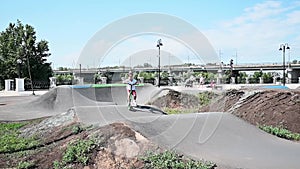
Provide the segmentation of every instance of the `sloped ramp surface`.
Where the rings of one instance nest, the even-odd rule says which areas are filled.
[[[117,105],[123,105],[127,104],[127,92],[125,86],[122,87],[118,86],[110,86],[112,87],[107,86],[109,87],[93,88],[73,88],[73,93],[74,99],[79,100],[76,98],[79,98],[83,96],[88,99],[98,102],[111,102]],[[146,85],[142,86],[138,86],[136,87],[137,93],[137,102],[141,104],[145,104],[146,103],[158,93],[162,90],[157,88],[152,85]]]
[[[0,115],[0,120],[24,120],[56,115],[57,114],[68,111],[70,108],[86,106],[84,107],[104,107],[114,105],[118,106],[121,105],[126,105],[127,99],[127,93],[125,87],[104,87],[100,88],[86,87],[82,87],[62,86],[50,90],[50,91],[34,100],[23,101],[22,103],[15,103],[11,105],[1,106]],[[145,104],[162,90],[158,89],[151,85],[144,85],[146,86],[137,87],[138,95],[138,104]],[[151,109],[148,109],[148,113],[151,113]],[[139,111],[144,111],[140,109]]]
[[[171,148],[198,159],[202,158],[216,162],[217,164],[221,164],[222,168],[265,169],[281,169],[285,168],[292,169],[299,169],[300,163],[300,144],[275,137],[240,119],[228,113],[203,113],[199,114],[187,114],[166,116],[141,118],[137,120],[136,117],[132,122],[128,119],[135,129],[154,141],[159,144]]]
[[[86,106],[73,108],[76,113],[78,120],[83,123],[88,124],[98,125],[102,126],[116,122],[124,121],[128,121],[139,122],[140,118],[146,118],[145,121],[148,117],[157,117],[164,116],[162,113],[149,113],[149,110],[140,110],[136,111],[134,110],[132,111],[128,110],[127,106],[121,106],[113,105],[109,106],[102,106],[98,107],[92,106]],[[153,120],[150,118],[150,122]]]
[[[91,110],[94,108],[77,108],[76,112],[80,121],[87,124],[94,124],[105,125],[110,123],[123,121],[128,123],[136,130],[159,145],[174,149],[196,159],[204,159],[216,162],[222,168],[234,169],[238,168],[249,169],[280,169],[284,168],[293,169],[299,169],[300,163],[300,144],[295,142],[288,141],[271,135],[244,121],[228,113],[201,113],[173,115],[158,115],[140,112],[131,112],[127,111],[125,106],[121,107],[112,106],[111,108],[106,107],[95,110]]]

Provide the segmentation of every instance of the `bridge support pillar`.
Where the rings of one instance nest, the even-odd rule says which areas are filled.
[[[264,83],[263,78],[264,77],[259,77],[259,83],[262,84]]]
[[[288,78],[287,76],[286,81],[287,84],[291,84],[292,82],[292,80],[289,76]]]
[[[154,83],[157,87],[158,85],[158,77],[155,77],[155,83]]]
[[[79,85],[83,85],[84,83],[84,77],[78,77],[78,83]]]
[[[217,82],[216,82],[218,85],[222,83],[222,72],[223,72],[220,68],[217,73]]]
[[[144,77],[138,77],[138,80],[141,82],[139,83],[144,83]]]
[[[235,77],[231,77],[231,84],[236,84]]]
[[[103,84],[107,84],[107,77],[100,77],[102,85]]]
[[[276,84],[277,80],[277,77],[274,76],[273,79],[273,84]]]
[[[298,77],[298,83],[300,83],[300,77]]]
[[[220,84],[221,84],[221,78],[217,77],[217,82],[215,83]]]
[[[250,83],[249,80],[251,78],[247,77],[246,78],[246,84],[249,84]]]
[[[57,78],[55,77],[51,77],[49,78],[50,82],[50,88],[52,88],[56,87],[56,82]]]
[[[288,84],[292,83],[292,80],[293,76],[292,78],[293,74],[293,70],[291,68],[287,68],[286,72],[287,71],[286,83]]]

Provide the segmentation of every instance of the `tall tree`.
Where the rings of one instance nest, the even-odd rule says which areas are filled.
[[[37,42],[36,33],[33,27],[27,24],[23,25],[18,19],[17,23],[10,23],[6,29],[0,33],[0,83],[2,83],[3,85],[4,79],[10,78],[14,78],[18,77],[18,65],[17,61],[19,58],[22,62],[21,65],[21,75],[26,78],[30,78],[29,71],[30,70],[33,81],[46,81],[52,74],[51,63],[47,63],[47,58],[51,55],[49,52],[48,41],[42,40]]]

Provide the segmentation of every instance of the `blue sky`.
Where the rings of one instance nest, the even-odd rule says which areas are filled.
[[[74,1],[69,0],[61,1],[55,0],[37,1],[33,0],[23,1],[18,1],[6,1],[1,3],[0,10],[0,31],[4,30],[10,22],[16,22],[17,18],[23,23],[32,25],[36,28],[38,38],[49,41],[51,53],[49,60],[54,63],[54,67],[64,66],[73,67],[78,67],[76,62],[84,46],[95,33],[111,23],[124,17],[147,12],[161,13],[171,15],[182,19],[193,25],[201,32],[205,35],[216,51],[222,50],[221,61],[228,62],[237,53],[237,59],[238,63],[269,63],[282,61],[282,55],[278,50],[279,44],[287,42],[291,47],[290,56],[291,60],[295,59],[300,60],[300,1],[270,1],[252,0],[246,1],[234,0],[222,1],[218,0],[206,1],[166,1],[142,1],[138,0],[124,1],[102,1],[98,0]],[[158,37],[156,35],[151,38],[150,36],[133,39],[136,43],[145,44],[144,49],[148,50],[149,41]],[[115,61],[106,61],[107,64],[116,64],[121,60],[113,58]],[[182,62],[187,62],[187,57],[183,57]],[[84,65],[91,67],[99,64],[97,62],[93,65]],[[114,56],[112,55],[105,60],[111,60]],[[122,46],[117,50],[122,54]],[[190,52],[184,50],[180,55]],[[180,48],[175,45],[174,48]],[[132,54],[127,53],[128,56]]]

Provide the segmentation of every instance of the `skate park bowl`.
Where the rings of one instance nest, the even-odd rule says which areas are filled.
[[[20,101],[6,105],[1,107],[0,119],[13,120],[24,120],[29,118],[33,119],[48,116],[52,116],[64,112],[68,111],[70,109],[94,108],[94,109],[99,111],[105,107],[118,107],[127,112],[127,93],[125,84],[102,84],[100,85],[80,85],[60,86],[52,89],[48,92],[41,96],[31,99],[24,99]],[[165,114],[158,109],[154,108],[150,106],[145,106],[146,103],[157,96],[165,89],[159,89],[151,85],[141,84],[137,86],[138,97],[137,102],[143,110],[151,113]]]
[[[220,168],[231,169],[235,168],[254,169],[280,169],[284,168],[293,169],[298,169],[300,165],[300,143],[289,141],[271,135],[246,122],[231,114],[222,112],[198,113],[170,115],[166,115],[161,111],[152,107],[139,108],[134,111],[129,111],[127,107],[127,92],[124,84],[116,84],[112,85],[94,85],[68,86],[56,87],[45,94],[31,99],[16,102],[1,106],[0,113],[0,121],[11,121],[33,119],[43,117],[53,116],[68,111],[74,111],[79,122],[89,125],[98,125],[102,126],[116,122],[124,122],[140,133],[160,146],[175,150],[195,159],[203,159],[215,162]],[[164,91],[170,89],[160,89],[150,85],[141,85],[137,87],[138,98],[137,101],[141,106],[160,96]]]

